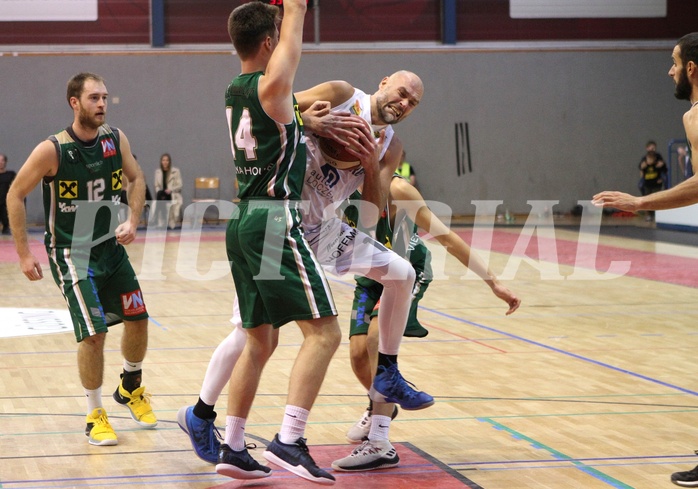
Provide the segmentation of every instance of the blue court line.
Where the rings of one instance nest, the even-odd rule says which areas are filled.
[[[653,383],[694,396],[698,396],[698,392],[655,379],[629,370],[596,360],[532,340],[510,333],[464,319],[460,317],[451,315],[428,307],[420,306],[420,308],[440,316],[473,326],[530,344],[586,362],[622,373]]]
[[[633,487],[626,484],[585,464],[554,449],[536,441],[529,437],[489,418],[477,418],[478,420],[492,425],[495,429],[504,431],[510,434],[514,438],[526,441],[536,448],[542,449],[548,452],[556,458],[570,463],[583,472],[617,489],[634,489]]]

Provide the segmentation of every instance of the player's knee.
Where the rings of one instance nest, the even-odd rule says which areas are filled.
[[[387,283],[383,283],[384,287],[408,288],[411,290],[412,287],[416,278],[416,273],[413,267],[407,260],[401,258],[391,261],[388,275],[385,277]]]
[[[328,330],[324,336],[328,344],[328,348],[330,348],[334,351],[338,348],[341,342],[341,331],[338,325],[336,328],[328,328]]]
[[[336,351],[341,342],[341,331],[337,322],[335,321],[324,326],[319,334],[315,335],[315,339],[322,344],[322,348],[328,351]]]
[[[276,349],[278,347],[279,339],[279,335],[277,334],[273,335],[272,335],[270,347],[271,347],[271,352],[273,353]],[[277,332],[278,334],[278,329]]]
[[[82,343],[85,347],[92,348],[103,348],[105,341],[106,337],[106,333],[100,333],[83,338]]]
[[[352,335],[350,339],[350,359],[353,369],[355,370],[364,366],[368,360],[368,353],[366,343],[367,335],[363,334]]]

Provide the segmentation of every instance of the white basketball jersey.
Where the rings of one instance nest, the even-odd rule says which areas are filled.
[[[307,162],[306,173],[302,191],[302,200],[303,226],[306,233],[318,232],[322,222],[338,216],[337,210],[346,199],[362,184],[364,177],[364,169],[360,167],[350,170],[339,170],[326,162],[322,153],[319,149],[317,139],[315,135],[306,134],[307,152]],[[382,160],[395,132],[391,126],[381,126],[372,124],[371,115],[370,95],[354,88],[354,93],[350,99],[332,109],[333,112],[343,111],[348,112],[361,116],[371,125],[377,140],[380,131],[385,128],[385,140],[380,156]]]

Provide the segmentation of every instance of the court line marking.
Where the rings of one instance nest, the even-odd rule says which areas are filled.
[[[511,333],[455,316],[432,308],[424,307],[424,309],[428,311],[446,318],[470,325],[484,330],[502,335],[511,338],[551,351],[618,372],[628,375],[675,390],[689,394],[694,396],[698,396],[698,392],[666,382],[616,366],[558,348]]]
[[[609,485],[618,489],[634,489],[634,488],[586,464],[566,455],[519,432],[487,417],[476,418],[482,422],[488,423],[494,428],[509,433],[513,438],[523,440],[529,443],[535,448],[541,449],[548,452],[556,458],[570,463],[575,467],[585,473]]]

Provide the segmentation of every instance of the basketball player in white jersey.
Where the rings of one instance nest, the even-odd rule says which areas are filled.
[[[296,95],[300,111],[306,111],[317,100],[328,101],[334,113],[352,113],[354,124],[365,123],[364,134],[368,131],[379,143],[380,158],[368,158],[360,153],[371,150],[361,144],[362,135],[356,136],[354,145],[346,149],[361,160],[361,166],[348,170],[341,170],[329,163],[318,147],[320,139],[312,133],[314,127],[306,127],[307,147],[307,166],[302,196],[303,232],[324,269],[336,274],[359,274],[375,280],[383,285],[379,323],[379,356],[377,373],[369,394],[374,403],[374,420],[380,419],[381,423],[373,423],[377,430],[384,430],[386,440],[395,403],[408,410],[424,409],[434,403],[433,397],[423,392],[412,389],[399,373],[397,366],[397,355],[409,312],[415,273],[409,262],[364,233],[342,222],[336,211],[361,184],[363,199],[368,205],[363,209],[362,216],[373,215],[361,223],[369,227],[377,220],[380,210],[385,209],[392,176],[400,161],[403,147],[391,126],[406,118],[419,103],[423,94],[423,84],[415,73],[400,71],[381,80],[377,91],[371,96],[343,81],[326,82]],[[232,321],[237,327],[218,347],[212,356],[197,404],[181,408],[178,417],[179,426],[188,434],[198,457],[216,463],[218,442],[214,433],[215,404],[244,346],[246,335],[242,329],[237,306]]]

